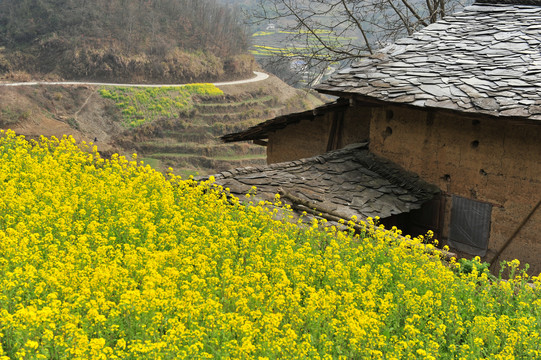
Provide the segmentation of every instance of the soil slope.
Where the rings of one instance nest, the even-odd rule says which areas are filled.
[[[116,152],[127,155],[135,151],[146,162],[160,170],[164,170],[171,166],[181,175],[206,174],[229,168],[265,163],[265,148],[250,144],[222,144],[218,138],[225,133],[237,131],[278,115],[293,111],[299,111],[316,106],[321,103],[321,99],[309,93],[291,88],[276,77],[272,76],[263,81],[239,85],[219,86],[225,95],[218,97],[194,97],[194,110],[190,114],[158,119],[136,129],[125,128],[122,124],[120,111],[111,100],[102,98],[98,92],[99,86],[79,86],[43,85],[35,86],[0,88],[0,128],[12,130],[29,138],[36,138],[41,135],[61,137],[70,134],[78,141],[94,142],[103,155],[108,156]]]

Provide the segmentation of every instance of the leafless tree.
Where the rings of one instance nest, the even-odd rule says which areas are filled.
[[[287,47],[283,48],[282,56],[304,58],[306,63],[313,67],[327,68],[321,65],[334,62],[347,63],[359,58],[360,56],[373,54],[375,50],[393,42],[398,38],[408,35],[438,20],[462,7],[472,0],[257,0],[258,6],[252,8],[247,15],[251,25],[275,23],[283,35],[288,34]]]

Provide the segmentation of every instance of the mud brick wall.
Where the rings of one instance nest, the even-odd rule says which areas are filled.
[[[405,107],[389,106],[374,109],[370,130],[370,150],[374,153],[389,159],[408,170],[419,174],[422,179],[438,186],[449,196],[456,195],[493,204],[492,219],[488,253],[483,260],[490,261],[496,252],[512,234],[541,198],[541,124],[525,123],[498,118],[468,116],[433,110],[418,110]],[[516,258],[531,265],[530,275],[538,275],[541,271],[541,208],[522,229],[517,237],[501,256],[500,260]],[[444,237],[448,236],[451,204],[448,200],[444,222]]]
[[[334,144],[332,150],[341,148],[349,144],[367,141],[369,137],[370,120],[371,112],[370,108],[357,106],[346,109],[341,123],[337,124],[333,127],[333,122],[336,115],[332,112],[316,116],[314,120],[304,120],[298,123],[289,125],[285,128],[269,134],[267,149],[267,163],[269,164],[294,160],[313,156],[325,153],[328,145],[331,134],[334,130]]]

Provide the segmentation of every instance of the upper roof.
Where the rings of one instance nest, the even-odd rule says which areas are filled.
[[[400,103],[419,107],[436,108],[445,108],[458,111],[535,120],[541,120],[541,0],[492,0],[484,0],[466,8],[461,12],[448,16],[416,33],[382,49],[377,53],[340,72],[324,83],[316,87],[319,91],[336,95],[354,94],[367,100],[389,103]]]
[[[503,4],[522,5],[528,5],[541,6],[541,0],[477,0],[476,3],[497,4]]]
[[[353,215],[362,218],[378,216],[382,218],[420,208],[423,203],[431,199],[439,192],[438,188],[423,181],[416,175],[408,172],[387,160],[369,153],[367,143],[350,145],[342,149],[329,152],[315,157],[258,167],[242,168],[228,171],[215,175],[215,182],[230,189],[231,194],[243,198],[253,186],[257,187],[257,198],[270,201],[280,191],[320,208],[331,211],[344,219],[350,219]]]

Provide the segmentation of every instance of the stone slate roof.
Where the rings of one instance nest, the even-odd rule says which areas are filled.
[[[243,199],[253,186],[257,187],[256,200],[273,200],[275,195],[281,191],[308,202],[318,208],[326,209],[348,220],[354,215],[360,218],[379,216],[383,218],[417,209],[425,202],[433,198],[435,194],[439,193],[439,189],[422,181],[416,175],[409,173],[390,161],[377,157],[369,152],[367,143],[352,145],[314,157],[260,167],[250,167],[227,171],[215,175],[216,183],[230,189],[231,194]]]
[[[541,120],[541,0],[520,0],[518,6],[516,0],[485,1],[479,2],[441,20],[406,38],[402,39],[340,72],[315,88],[322,92],[338,95],[354,94],[361,98],[387,103],[398,103],[427,108],[445,108],[462,112],[483,113],[495,116],[520,118],[531,120]]]
[[[524,5],[530,5],[541,6],[541,0],[477,0],[476,3],[500,4],[505,4]]]
[[[313,120],[318,116],[323,115],[327,112],[341,108],[347,108],[349,105],[349,100],[345,99],[339,99],[339,100],[316,108],[311,110],[279,116],[251,127],[243,131],[222,136],[221,140],[225,142],[230,142],[265,139],[268,138],[269,133],[286,127],[291,124],[298,123],[304,120]]]

